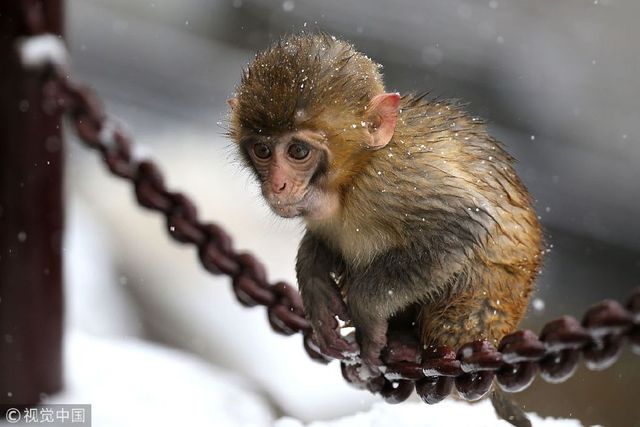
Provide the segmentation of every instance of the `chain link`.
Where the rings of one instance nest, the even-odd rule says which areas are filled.
[[[594,370],[606,369],[616,361],[625,343],[629,342],[631,351],[640,356],[640,288],[633,293],[625,308],[613,300],[606,300],[589,309],[581,322],[570,316],[564,316],[545,325],[539,337],[530,330],[517,331],[504,337],[496,348],[486,340],[464,344],[458,351],[448,347],[429,347],[425,349],[418,343],[405,336],[391,336],[383,355],[384,374],[373,375],[355,359],[341,360],[342,376],[355,386],[381,395],[390,403],[403,402],[415,390],[425,403],[434,404],[446,398],[455,388],[464,399],[477,400],[486,395],[495,379],[499,386],[507,392],[518,392],[528,387],[539,373],[542,378],[551,383],[563,382],[573,374],[582,355],[588,368]],[[200,221],[194,204],[186,195],[168,190],[158,167],[151,160],[136,161],[131,154],[131,141],[120,128],[109,121],[97,96],[90,88],[78,85],[51,65],[45,74],[43,88],[46,98],[45,107],[50,110],[58,109],[66,113],[81,140],[90,148],[98,150],[111,173],[132,183],[138,203],[145,208],[161,212],[165,217],[169,234],[179,243],[195,245],[202,265],[210,274],[231,276],[234,293],[240,303],[249,307],[260,305],[267,307],[269,323],[276,332],[286,335],[302,334],[305,350],[312,359],[324,363],[331,362],[331,358],[321,353],[313,339],[310,325],[305,316],[301,299],[297,289],[284,282],[269,284],[264,266],[252,254],[235,250],[230,236],[218,225]],[[25,25],[31,34],[38,35],[43,27],[40,4],[30,0],[22,0]]]

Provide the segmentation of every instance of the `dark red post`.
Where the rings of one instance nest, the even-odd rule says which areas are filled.
[[[52,394],[62,387],[62,331],[63,309],[62,286],[62,242],[63,220],[62,190],[63,152],[60,114],[43,110],[42,73],[35,71],[28,72],[23,69],[15,45],[16,39],[40,31],[62,34],[62,0],[1,0],[0,5],[0,404],[33,404],[38,402],[43,394]],[[29,19],[25,19],[27,9],[31,15]]]

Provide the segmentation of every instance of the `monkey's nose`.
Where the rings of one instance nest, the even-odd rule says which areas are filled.
[[[287,185],[284,181],[281,185],[275,184],[273,187],[274,192],[278,194],[284,191]]]

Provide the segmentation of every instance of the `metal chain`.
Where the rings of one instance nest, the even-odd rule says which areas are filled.
[[[633,352],[640,355],[640,288],[632,295],[625,307],[613,300],[606,300],[589,309],[581,322],[570,316],[564,316],[545,325],[540,336],[528,330],[517,331],[504,337],[496,348],[487,341],[477,341],[463,345],[457,352],[449,347],[429,347],[425,349],[416,341],[404,336],[391,336],[382,357],[384,374],[373,375],[355,359],[341,360],[343,377],[355,386],[380,394],[390,403],[402,402],[415,390],[424,402],[431,404],[441,401],[451,393],[454,387],[465,400],[477,400],[487,394],[494,379],[506,392],[518,392],[528,387],[539,371],[541,377],[551,383],[563,382],[573,374],[582,354],[588,368],[594,370],[606,369],[616,361],[627,339]],[[202,266],[212,274],[230,276],[235,294],[239,302],[247,307],[259,305],[267,307],[269,321],[274,331],[285,335],[302,334],[305,349],[311,358],[326,364],[333,359],[322,354],[313,340],[311,327],[305,316],[301,299],[296,288],[284,282],[269,283],[264,266],[251,253],[235,251],[231,238],[219,225],[199,221],[195,205],[186,195],[168,190],[157,166],[150,160],[138,161],[131,156],[131,140],[108,119],[97,96],[90,88],[76,84],[52,65],[44,77],[43,90],[46,96],[45,110],[65,112],[80,138],[87,146],[100,152],[110,172],[132,183],[138,203],[144,207],[164,214],[169,233],[177,242],[196,245]],[[38,35],[42,17],[34,0],[23,0],[25,24],[33,35]]]

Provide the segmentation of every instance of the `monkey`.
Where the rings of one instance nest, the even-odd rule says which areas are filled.
[[[326,34],[304,33],[286,36],[255,56],[244,72],[231,100],[228,135],[238,146],[238,153],[259,183],[263,197],[276,215],[286,218],[302,217],[305,227],[296,262],[298,284],[315,340],[323,353],[340,359],[357,351],[363,364],[378,373],[391,319],[410,308],[413,318],[407,328],[415,330],[421,344],[457,347],[472,340],[485,339],[497,344],[504,335],[514,331],[523,317],[542,261],[542,233],[531,197],[515,171],[513,157],[488,132],[484,120],[468,115],[459,103],[412,93],[404,95],[386,91],[380,66],[345,41]],[[341,337],[336,316],[355,327],[356,342]]]

